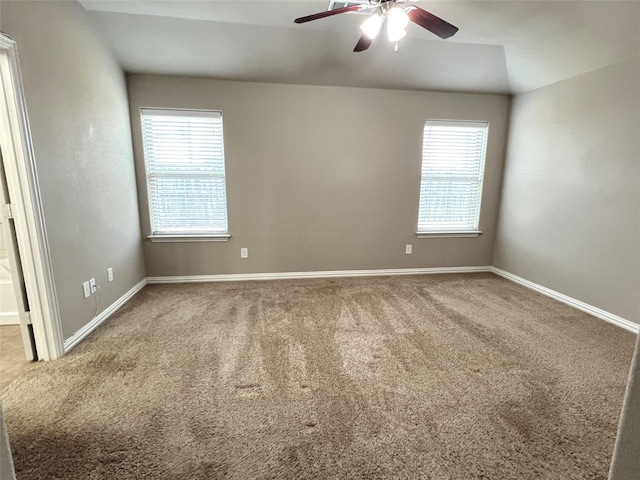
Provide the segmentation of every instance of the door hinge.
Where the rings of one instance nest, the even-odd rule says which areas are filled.
[[[23,312],[22,316],[25,323],[25,324],[30,325],[32,324],[30,313],[31,312]]]
[[[11,204],[3,204],[2,207],[1,211],[1,215],[3,219],[12,219],[14,218],[12,210]]]

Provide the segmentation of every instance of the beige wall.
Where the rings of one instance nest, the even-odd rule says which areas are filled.
[[[139,117],[140,107],[163,107],[223,110],[227,177],[230,242],[186,243],[144,243],[146,267],[149,276],[457,266],[490,265],[510,97],[495,95],[460,94],[250,83],[154,76],[134,75],[128,81],[143,233],[150,234]],[[430,118],[484,120],[491,122],[480,228],[485,232],[480,238],[417,239],[415,235],[418,207],[423,122]],[[240,247],[249,247],[249,259],[240,259]],[[406,244],[413,244],[413,255],[404,255]]]
[[[66,339],[93,318],[95,307],[94,298],[83,299],[82,282],[94,276],[101,287],[101,310],[111,304],[145,276],[141,243],[125,80],[122,71],[101,42],[85,10],[76,2],[12,2],[3,2],[0,28],[14,39],[17,44],[40,184],[64,335]],[[108,267],[114,267],[115,281],[107,284],[106,271]]]
[[[640,62],[635,58],[620,64],[586,74],[515,98],[513,102],[510,133],[494,259],[494,266],[640,324],[640,151]]]

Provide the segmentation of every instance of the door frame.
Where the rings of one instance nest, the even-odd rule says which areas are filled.
[[[37,360],[37,353],[35,349],[35,342],[33,334],[33,328],[31,324],[28,300],[18,245],[15,227],[15,219],[12,218],[9,195],[4,170],[4,162],[2,159],[2,150],[0,147],[0,158],[2,165],[0,168],[0,200],[3,210],[0,216],[2,219],[2,225],[0,225],[0,233],[5,241],[9,266],[11,282],[11,288],[13,292],[16,311],[18,318],[18,323],[20,328],[26,361],[32,361]]]
[[[0,143],[11,202],[11,210],[14,221],[27,294],[29,300],[31,320],[38,360],[56,360],[64,355],[64,342],[50,254],[32,144],[17,55],[17,47],[15,41],[5,34],[0,33]]]

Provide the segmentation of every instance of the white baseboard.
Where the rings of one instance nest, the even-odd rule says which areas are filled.
[[[64,341],[64,353],[67,353],[81,342],[85,338],[127,302],[147,284],[147,277],[137,284],[98,315],[76,332],[70,337]]]
[[[298,272],[266,273],[238,274],[201,275],[187,276],[169,276],[147,277],[148,284],[182,283],[211,282],[245,281],[250,280],[273,280],[311,278],[357,277],[377,276],[406,275],[440,274],[445,273],[459,273],[492,272],[492,266],[471,266],[469,267],[445,267],[423,268],[399,269],[355,270]]]
[[[0,314],[0,325],[18,325],[20,324],[19,317],[17,312],[3,312],[1,313]]]
[[[540,285],[508,272],[495,267],[491,267],[492,272],[502,277],[531,289],[537,292],[585,312],[627,330],[637,334],[640,330],[640,325],[586,303]]]

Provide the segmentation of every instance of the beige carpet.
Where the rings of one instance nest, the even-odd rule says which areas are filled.
[[[108,479],[323,478],[523,479],[606,479],[635,335],[490,274],[398,277],[150,286],[63,360],[44,365],[13,382],[3,394],[3,404],[19,479]]]
[[[0,392],[7,387],[10,383],[30,369],[40,366],[35,362],[31,362],[26,360],[22,337],[22,334],[20,325],[0,325]]]

